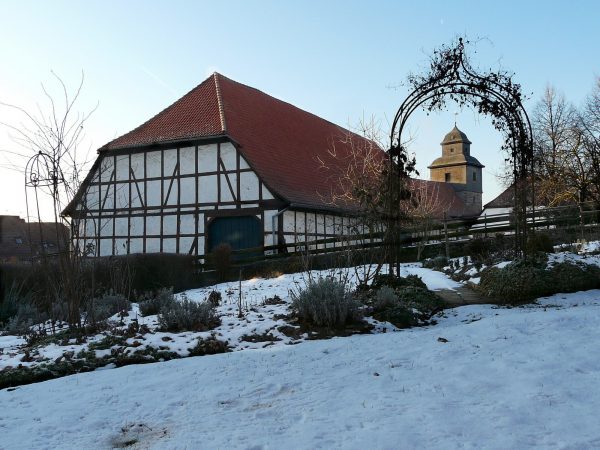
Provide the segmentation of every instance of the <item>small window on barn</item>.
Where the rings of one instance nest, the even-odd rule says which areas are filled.
[[[18,237],[16,238],[15,239],[15,243],[18,244],[22,244],[23,242],[22,238]]]
[[[472,175],[472,179],[473,181],[477,181],[477,173],[474,171]]]
[[[449,173],[445,173],[445,182],[450,182],[451,180],[451,174]]]
[[[454,148],[451,147],[450,150],[453,154],[454,151]]]

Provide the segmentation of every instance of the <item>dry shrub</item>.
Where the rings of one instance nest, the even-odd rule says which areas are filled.
[[[344,284],[336,280],[329,278],[320,278],[318,279],[309,281],[306,288],[301,290],[297,293],[292,292],[292,308],[299,320],[313,325],[331,328],[340,328],[349,324],[359,322],[362,318],[362,306],[348,290]]]

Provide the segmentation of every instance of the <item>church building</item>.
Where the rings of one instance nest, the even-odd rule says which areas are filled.
[[[455,126],[446,136],[441,143],[442,151],[442,156],[434,160],[428,168],[430,169],[430,180],[449,184],[455,192],[457,197],[461,199],[464,206],[461,216],[478,216],[482,209],[482,171],[483,165],[474,157],[470,153],[471,142],[464,133]]]

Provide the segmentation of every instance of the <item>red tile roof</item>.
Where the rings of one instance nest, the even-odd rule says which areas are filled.
[[[184,139],[190,139],[202,137],[222,135],[225,133],[220,114],[220,107],[216,87],[217,73],[210,77],[174,103],[135,129],[103,146],[99,151],[141,146]]]
[[[450,218],[462,217],[467,215],[467,207],[463,201],[456,193],[450,184],[442,182],[416,179],[411,179],[411,187],[412,195],[416,201],[422,201],[422,210],[426,211],[428,216],[437,219]]]
[[[280,197],[292,204],[311,207],[331,207],[331,181],[343,168],[344,154],[349,149],[340,141],[348,135],[349,131],[321,118],[252,88],[216,73],[170,106],[137,128],[105,145],[100,151],[135,147],[181,140],[217,136],[227,136],[238,144],[241,152],[266,185]],[[334,159],[329,153],[334,143],[338,157]],[[361,136],[355,135],[356,140],[364,140]]]
[[[319,117],[253,88],[234,81],[215,72],[202,83],[180,99],[137,128],[105,145],[100,151],[112,150],[203,138],[225,136],[237,143],[241,152],[266,185],[280,197],[293,205],[313,208],[340,209],[339,201],[334,207],[331,193],[347,164],[351,140],[356,144],[373,145],[362,137]],[[416,186],[427,186],[426,193],[438,200],[435,216],[442,219],[444,211],[450,217],[463,215],[467,208],[449,184],[420,180],[415,180]],[[329,154],[335,144],[336,158]],[[382,150],[381,157],[386,158]],[[345,209],[354,209],[346,205]]]

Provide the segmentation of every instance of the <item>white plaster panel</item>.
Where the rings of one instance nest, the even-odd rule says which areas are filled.
[[[292,211],[286,211],[283,215],[283,231],[286,232],[294,232],[294,212]]]
[[[100,166],[100,180],[105,182],[110,180],[114,169],[114,164],[112,156],[105,156],[102,160]]]
[[[163,203],[165,205],[177,205],[178,195],[178,184],[176,178],[171,180],[163,180],[163,194],[164,198]],[[170,192],[169,190],[170,187]]]
[[[204,234],[204,214],[199,212],[197,226],[198,224],[197,230],[197,234]]]
[[[233,196],[229,186],[230,183],[233,190],[233,194],[236,195],[237,183],[237,176],[231,173],[229,174],[221,174],[220,181],[221,193],[221,197],[220,201],[225,202],[231,202],[235,200],[235,197]]]
[[[146,195],[147,199],[147,206],[161,206],[161,181],[157,180],[153,181],[147,181],[147,191]]]
[[[199,177],[198,190],[199,190],[198,194],[199,202],[202,203],[218,202],[217,193],[217,175],[210,175],[208,176],[203,176]]]
[[[163,216],[163,235],[173,235],[177,234],[177,216],[175,215],[165,215],[167,216]]]
[[[131,207],[142,207],[144,204],[144,183],[142,182],[132,183],[131,196],[132,196],[131,201]],[[139,194],[138,192],[139,189]]]
[[[176,239],[174,238],[171,238],[167,239],[163,239],[163,253],[176,253]]]
[[[306,226],[306,230],[305,230],[307,234],[314,234],[316,231],[315,215],[311,213],[307,215]]]
[[[327,234],[333,234],[335,233],[334,222],[334,216],[329,215],[325,215],[325,230]]]
[[[322,235],[324,234],[324,225],[325,221],[324,216],[323,214],[317,214],[316,221],[317,219],[317,225],[316,230],[317,234]]]
[[[275,199],[274,198],[274,196],[272,194],[265,185],[261,183],[262,195],[263,200]]]
[[[181,191],[180,196],[180,200],[181,204],[194,204],[196,200],[195,197],[195,178],[181,178],[180,181],[180,187]]]
[[[129,183],[118,183],[116,186],[116,209],[125,208],[129,208]]]
[[[90,218],[85,220],[85,236],[89,237],[92,236],[96,236],[96,231],[97,229],[96,224],[96,220]]]
[[[193,214],[186,214],[180,216],[180,233],[183,234],[195,234],[195,218]]]
[[[213,172],[217,171],[217,144],[210,144],[212,145],[200,146],[198,148],[198,172]]]
[[[130,254],[141,253],[143,252],[143,239],[139,238],[131,238],[129,244],[129,252]]]
[[[190,250],[195,238],[191,237],[181,237],[179,243],[179,253],[186,254],[187,254],[191,251]]]
[[[249,169],[250,167],[249,165],[243,156],[240,155],[240,169]]]
[[[160,225],[161,217],[159,216],[147,216],[146,219],[146,233],[149,235],[160,235]]]
[[[118,181],[129,180],[129,155],[120,155],[116,157],[116,180]]]
[[[277,244],[275,243],[277,242],[273,243],[273,240],[272,233],[266,233],[266,231],[263,235],[263,245],[268,246]],[[266,254],[274,254],[274,251],[270,250],[271,251],[267,251]]]
[[[306,233],[305,232],[305,222],[304,224],[305,218],[305,213],[303,212],[296,212],[296,229],[297,233],[302,234]]]
[[[225,170],[229,171],[233,171],[237,170],[237,151],[234,146],[230,143],[221,144],[220,150],[220,154]]]
[[[99,185],[90,185],[87,190],[87,193],[85,197],[85,209],[99,209]]]
[[[244,172],[240,174],[240,200],[245,201],[259,200],[259,194],[260,184],[258,178],[254,172]]]
[[[205,252],[205,237],[203,236],[199,236],[198,239],[198,253],[199,255],[203,255]]]
[[[144,231],[144,218],[141,216],[132,216],[130,220],[130,235],[133,236],[142,236]]]
[[[128,234],[128,219],[126,218],[118,218],[116,219],[115,220],[115,236],[127,236]]]
[[[152,151],[146,153],[146,165],[147,175],[146,173],[147,178],[160,177],[161,175],[161,151]]]
[[[115,255],[120,255],[127,254],[128,246],[127,248],[128,239],[126,238],[118,238],[116,239],[115,240]]]
[[[144,154],[142,153],[131,154],[131,166],[134,175],[137,180],[143,179],[145,177],[144,170]]]
[[[114,209],[114,188],[112,184],[110,185],[102,185],[101,188],[101,207],[103,203],[103,209]]]
[[[174,172],[177,164],[177,149],[169,149],[164,151],[164,176],[171,176],[175,174]]]
[[[180,174],[191,174],[196,172],[195,163],[195,154],[196,152],[195,147],[180,148]]]
[[[99,232],[100,236],[112,236],[113,234],[113,219],[104,218],[100,220],[100,227]]]
[[[112,239],[100,239],[100,247],[99,252],[100,256],[108,256],[112,255]]]
[[[148,238],[150,239],[146,239],[146,253],[156,253],[160,252],[160,239],[156,238]]]

